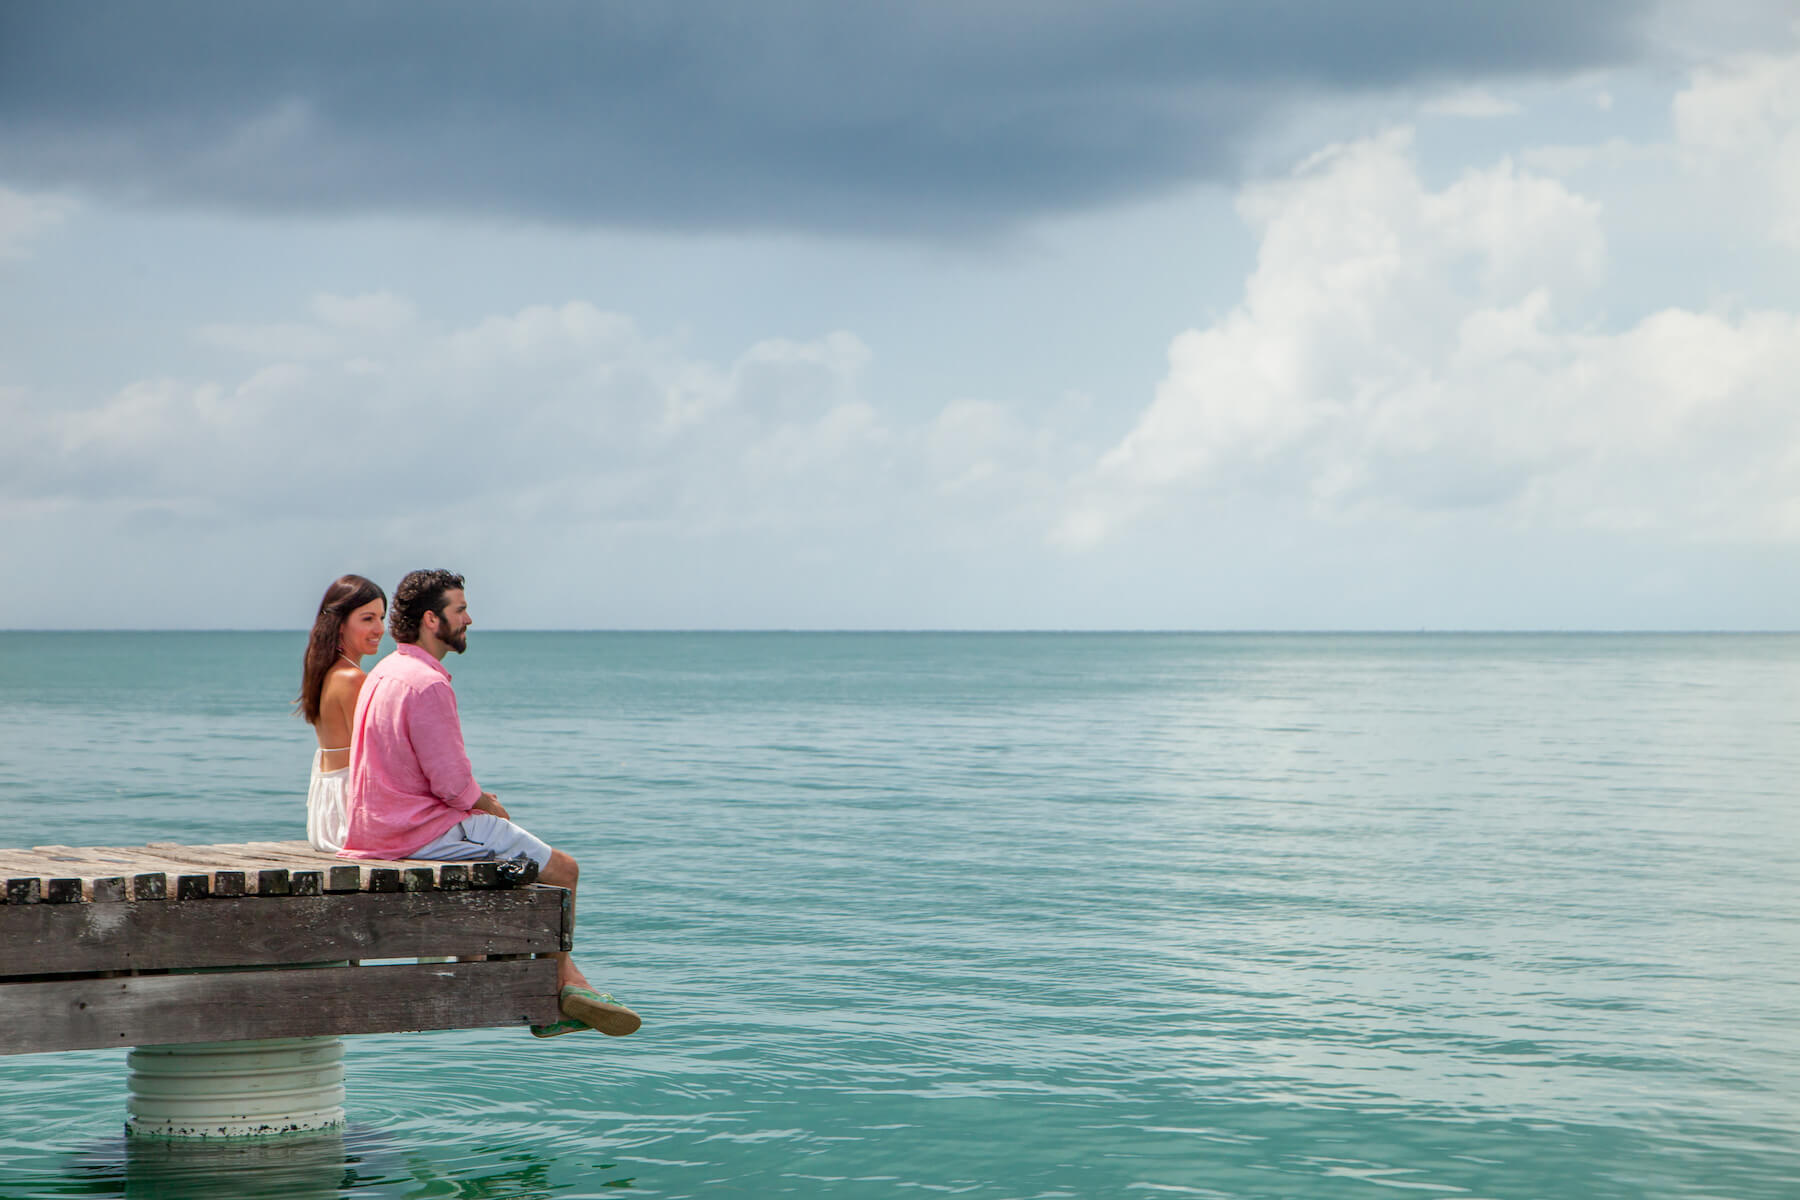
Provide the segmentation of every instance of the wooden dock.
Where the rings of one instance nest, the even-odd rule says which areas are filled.
[[[567,890],[528,883],[498,863],[353,862],[312,850],[304,841],[203,846],[160,843],[127,848],[42,846],[0,852],[0,1054],[108,1047],[552,1023],[559,1018],[554,953],[571,946],[573,915]],[[481,961],[420,962],[445,957]]]

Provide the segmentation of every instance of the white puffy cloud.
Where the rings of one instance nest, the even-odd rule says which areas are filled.
[[[1573,317],[1606,268],[1602,208],[1561,183],[1503,161],[1435,189],[1422,181],[1407,135],[1395,132],[1317,155],[1286,180],[1248,189],[1239,208],[1261,244],[1240,305],[1211,326],[1182,333],[1170,344],[1168,373],[1131,431],[1087,472],[1055,533],[1065,545],[1094,546],[1154,507],[1215,504],[1228,494],[1259,493],[1302,499],[1316,519],[1338,521],[1401,514],[1424,518],[1481,508],[1503,521],[1544,527],[1626,529],[1713,540],[1800,538],[1800,411],[1789,386],[1800,366],[1800,319],[1780,312],[1695,312],[1672,306],[1614,333]]]
[[[1672,104],[1676,143],[1684,164],[1712,185],[1706,200],[1733,209],[1748,209],[1752,219],[1766,226],[1778,242],[1800,250],[1800,53],[1738,56],[1700,69]]]
[[[990,493],[960,498],[980,468],[1009,488],[1022,468],[1039,472],[1033,486],[1042,491],[1041,433],[971,402],[951,406],[941,418],[897,426],[863,395],[871,350],[852,333],[758,341],[724,363],[689,355],[676,339],[649,336],[632,317],[581,301],[527,307],[438,330],[403,297],[386,294],[312,298],[313,320],[203,327],[196,334],[206,345],[242,352],[253,362],[231,377],[137,380],[87,404],[63,408],[19,388],[0,394],[0,407],[18,434],[0,454],[0,506],[15,514],[38,505],[104,502],[120,510],[331,520],[340,511],[398,529],[442,519],[566,525],[593,530],[656,527],[676,536],[751,529],[883,528],[900,514],[947,519],[961,505],[960,528],[1010,504]],[[960,430],[972,436],[962,451],[951,446]]]
[[[1797,323],[1792,310],[1794,61],[1763,55],[1701,70],[1676,100],[1666,140],[1649,140],[1642,77],[1600,76],[1561,90],[1519,90],[1527,109],[1486,125],[1445,122],[1334,146],[1237,197],[1253,268],[1205,275],[1244,250],[1213,228],[1163,261],[1154,255],[1190,196],[1009,248],[975,266],[956,249],[905,284],[872,284],[863,246],[831,270],[781,271],[785,248],[735,259],[718,274],[676,269],[628,238],[603,249],[659,279],[699,279],[661,293],[630,271],[546,270],[533,254],[581,257],[549,234],[476,248],[519,269],[504,286],[562,297],[601,277],[631,313],[582,300],[482,309],[480,285],[439,293],[353,236],[343,263],[309,240],[297,274],[143,291],[20,334],[0,396],[0,534],[52,565],[125,552],[211,571],[243,560],[311,576],[477,559],[529,581],[628,597],[583,619],[642,622],[1191,624],[1793,623],[1776,602],[1719,615],[1712,591],[1763,595],[1800,538]],[[162,218],[115,236],[44,239],[56,252],[152,244]],[[1438,115],[1501,116],[1512,102],[1468,91],[1427,106]],[[365,278],[370,262],[387,263],[392,290],[315,292],[321,278]],[[707,315],[701,296],[771,295],[767,309]],[[1633,608],[1653,572],[1688,600]],[[55,208],[28,202],[35,224],[8,217],[0,194],[0,229],[49,229]],[[1535,592],[1536,607],[1489,602],[1498,581]],[[1501,149],[1534,128],[1581,144]],[[918,295],[972,288],[923,322]],[[1056,314],[1052,337],[994,336]],[[1168,362],[1152,395],[1158,363],[1134,347],[1166,338]],[[1765,585],[1716,585],[1728,560]],[[1092,395],[1080,412],[1053,405],[1063,386]],[[170,307],[149,324],[131,313],[147,294]],[[1593,107],[1617,85],[1619,118],[1593,118]],[[284,287],[291,306],[269,321],[268,296]],[[1126,264],[1095,288],[1092,261]],[[1095,250],[1052,261],[1090,233]],[[59,281],[68,258],[29,271]]]

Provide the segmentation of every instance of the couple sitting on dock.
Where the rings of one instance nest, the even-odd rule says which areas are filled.
[[[580,871],[575,860],[511,821],[505,808],[476,782],[466,753],[451,678],[442,664],[449,652],[465,652],[470,619],[462,577],[440,569],[410,572],[396,587],[391,615],[381,588],[360,575],[345,575],[331,585],[322,600],[306,653],[299,710],[314,727],[318,742],[308,800],[308,839],[314,847],[350,858],[520,862],[528,858],[540,882],[574,891]],[[559,1003],[566,1019],[531,1030],[541,1038],[592,1027],[616,1036],[636,1031],[638,1016],[592,988],[566,951],[558,955]],[[378,649],[385,617],[398,648],[365,674],[360,661]]]

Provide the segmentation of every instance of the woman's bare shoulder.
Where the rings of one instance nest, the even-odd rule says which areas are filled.
[[[366,673],[359,667],[354,667],[347,663],[340,663],[327,672],[322,693],[322,700],[328,701],[336,696],[346,693],[353,698],[358,693],[366,677]]]

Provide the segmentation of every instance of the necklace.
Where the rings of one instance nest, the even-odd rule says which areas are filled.
[[[360,662],[351,658],[340,650],[340,658],[359,670],[362,670]]]

